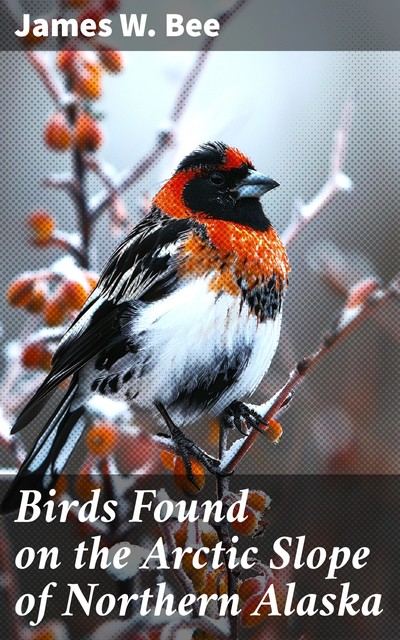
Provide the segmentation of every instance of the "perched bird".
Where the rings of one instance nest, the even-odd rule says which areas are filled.
[[[19,432],[41,411],[54,389],[72,375],[68,391],[41,433],[2,503],[3,513],[19,507],[21,488],[32,488],[48,493],[65,466],[85,427],[84,404],[95,393],[126,400],[132,409],[143,411],[154,420],[163,419],[183,456],[190,475],[189,450],[212,470],[212,461],[180,430],[207,412],[224,418],[226,426],[257,427],[262,420],[241,401],[254,391],[268,370],[279,341],[282,305],[289,269],[287,256],[281,241],[264,212],[259,198],[279,184],[256,170],[250,160],[238,150],[219,142],[211,142],[200,146],[182,160],[174,174],[163,186],[154,198],[151,211],[113,253],[102,273],[97,286],[62,340],[54,356],[50,373],[18,418],[12,432]]]

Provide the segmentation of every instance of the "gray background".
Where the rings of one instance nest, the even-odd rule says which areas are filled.
[[[289,252],[292,266],[290,290],[285,303],[282,342],[269,374],[256,396],[260,400],[283,383],[295,361],[316,347],[341,310],[344,301],[326,286],[324,265],[329,261],[332,271],[345,268],[349,282],[360,276],[376,275],[386,284],[398,271],[399,223],[399,53],[388,52],[212,52],[201,75],[179,129],[177,147],[163,158],[162,162],[127,193],[125,201],[134,225],[143,193],[154,193],[182,156],[200,142],[218,138],[238,147],[252,158],[257,168],[279,181],[281,187],[265,197],[265,207],[278,231],[282,232],[290,221],[295,201],[310,199],[327,179],[334,132],[350,93],[356,101],[344,171],[353,179],[353,191],[339,195],[317,220],[313,221]],[[371,320],[338,349],[305,383],[282,420],[285,435],[278,448],[261,439],[240,469],[290,473],[329,472],[397,472],[399,467],[398,400],[399,313],[394,305],[386,308],[379,321]],[[2,228],[1,291],[22,271],[44,267],[61,254],[54,250],[40,250],[28,247],[25,217],[29,211],[42,205],[54,212],[60,227],[72,231],[76,228],[73,207],[65,195],[44,189],[40,184],[47,175],[69,170],[69,154],[55,154],[44,147],[41,131],[54,105],[21,51],[1,53],[1,112],[2,128],[0,161],[2,180],[1,221]],[[97,105],[105,114],[106,142],[98,155],[121,171],[135,164],[151,146],[157,131],[164,127],[177,92],[195,53],[126,52],[126,68],[122,75],[105,77],[104,97]],[[97,227],[91,265],[98,270],[119,239],[111,237],[106,214]],[[25,312],[8,308],[2,295],[1,310],[4,346],[19,335],[25,322]]]

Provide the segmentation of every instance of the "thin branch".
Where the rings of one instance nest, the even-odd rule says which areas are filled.
[[[371,293],[363,305],[353,311],[347,320],[346,315],[346,308],[342,315],[337,328],[333,333],[327,335],[318,350],[314,353],[300,361],[292,371],[286,383],[274,397],[272,402],[266,402],[267,410],[262,406],[258,408],[266,421],[272,419],[284,409],[294,391],[307,376],[345,339],[356,329],[391,300],[400,298],[400,274],[389,283],[386,288]],[[254,429],[240,442],[239,446],[234,445],[221,462],[220,470],[228,473],[233,471],[255,442],[260,432]]]
[[[348,141],[353,109],[353,101],[349,100],[343,110],[340,124],[335,134],[335,140],[332,154],[330,174],[327,181],[316,196],[308,203],[299,204],[295,213],[294,218],[282,235],[282,241],[287,248],[295,241],[304,229],[332,200],[341,191],[349,190],[352,185],[350,178],[343,171],[344,159]]]
[[[237,580],[238,576],[234,570],[230,570],[228,566],[228,561],[227,550],[232,547],[232,542],[228,525],[225,518],[219,525],[215,527],[219,537],[223,544],[223,556],[227,577],[227,589],[229,598],[237,593],[238,582]],[[217,488],[217,499],[223,501],[229,490],[229,476],[218,475],[216,480]],[[220,430],[219,445],[219,457],[221,461],[227,452],[228,440],[227,430],[221,426]],[[232,614],[231,610],[229,610],[228,617],[230,628],[230,637],[234,640],[238,639],[238,618]]]
[[[121,194],[139,179],[159,162],[163,154],[174,145],[174,127],[171,131],[160,131],[153,146],[122,180],[111,189],[107,193],[92,210],[92,220],[96,221],[101,215],[112,203],[114,197]],[[179,91],[178,92],[171,112],[170,121],[175,125],[180,121],[197,81],[204,66],[209,52],[215,45],[216,38],[206,37],[202,48],[199,52],[193,65],[185,78]],[[221,29],[225,27],[238,10],[242,8],[249,0],[237,0],[230,8],[220,14],[218,18]]]
[[[66,106],[67,98],[67,94],[64,92],[42,56],[38,52],[30,51],[26,51],[26,57],[40,77],[53,100],[60,107]]]

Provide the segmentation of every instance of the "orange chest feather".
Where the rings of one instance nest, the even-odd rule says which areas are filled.
[[[245,280],[249,291],[258,286],[274,278],[278,289],[283,291],[286,286],[288,273],[290,269],[286,252],[275,230],[271,227],[265,232],[256,231],[247,227],[220,220],[210,221],[203,220],[209,241],[204,240],[194,233],[190,236],[183,246],[181,267],[182,275],[192,275],[203,276],[214,272],[210,285],[211,290],[224,291],[232,295],[237,295],[240,291],[238,280]]]

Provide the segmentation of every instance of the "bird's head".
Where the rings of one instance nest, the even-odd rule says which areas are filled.
[[[245,225],[258,230],[267,230],[270,224],[263,211],[259,198],[268,191],[278,186],[277,182],[257,171],[251,161],[237,149],[220,142],[211,142],[200,146],[183,159],[171,179],[163,186],[154,199],[154,205],[165,213],[174,217],[190,217],[223,220]]]

